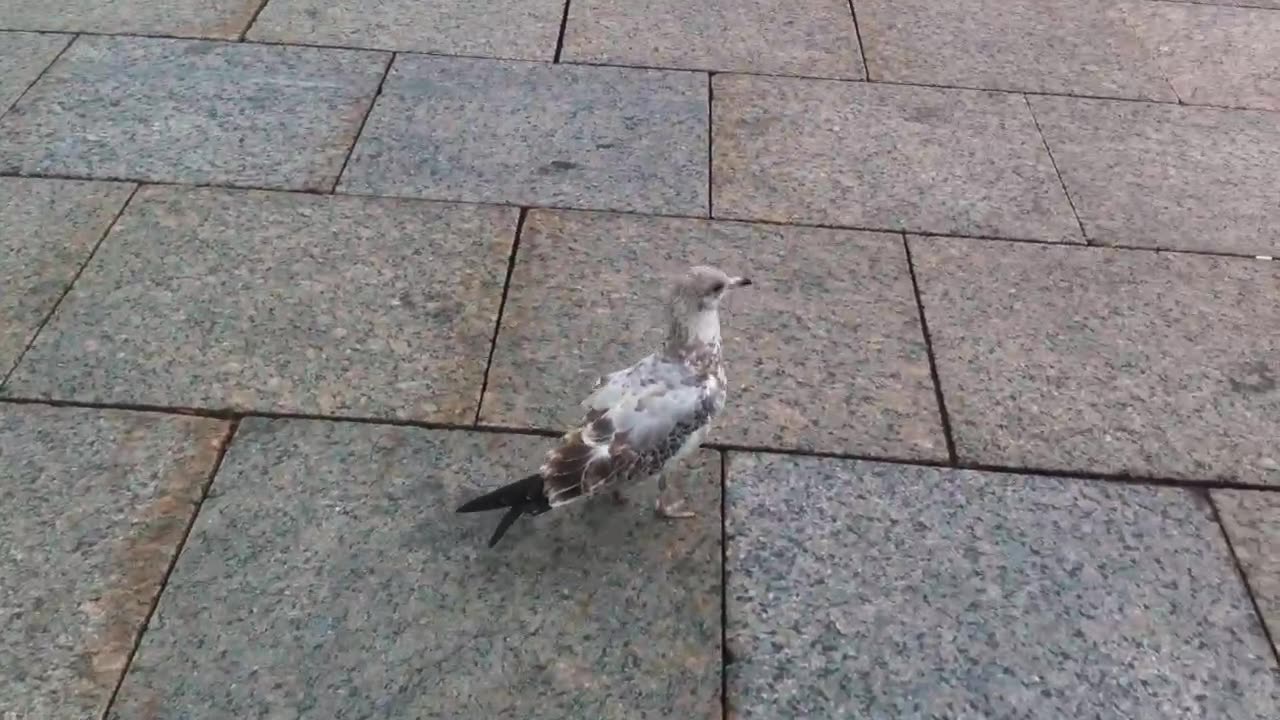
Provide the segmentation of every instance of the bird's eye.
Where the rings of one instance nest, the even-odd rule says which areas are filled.
[[[722,282],[717,282],[711,288],[713,293],[718,293],[722,292],[725,288],[725,284]]]

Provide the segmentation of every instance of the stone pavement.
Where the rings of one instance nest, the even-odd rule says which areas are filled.
[[[803,718],[1273,720],[1280,716],[1280,306],[1280,90],[1280,0],[122,0],[0,1],[0,720]],[[636,359],[657,341],[663,276],[702,260],[750,275],[757,285],[728,302],[725,332],[732,392],[727,415],[688,472],[696,520],[667,524],[652,517],[653,486],[519,523],[495,551],[484,546],[496,518],[453,514],[462,499],[529,472],[599,374]]]

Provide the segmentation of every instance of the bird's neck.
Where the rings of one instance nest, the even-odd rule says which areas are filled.
[[[664,354],[671,358],[690,364],[709,367],[719,362],[721,347],[721,335],[718,309],[714,308],[671,314],[667,339],[664,346]]]

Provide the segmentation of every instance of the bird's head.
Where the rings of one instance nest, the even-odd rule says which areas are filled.
[[[716,309],[720,301],[730,289],[750,285],[752,281],[744,277],[732,276],[716,268],[708,266],[694,266],[679,278],[675,284],[672,295],[672,309],[678,313],[696,313]]]

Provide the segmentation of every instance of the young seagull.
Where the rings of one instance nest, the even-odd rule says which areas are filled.
[[[712,420],[722,411],[726,400],[726,381],[722,362],[719,303],[729,289],[752,284],[747,278],[730,276],[714,267],[694,266],[675,283],[668,305],[668,333],[662,348],[628,368],[602,377],[582,405],[587,410],[579,426],[563,435],[557,447],[548,452],[538,472],[465,503],[456,511],[462,513],[507,509],[488,543],[492,548],[521,514],[537,515],[608,488],[617,490],[624,484],[657,476],[659,480],[658,514],[669,519],[694,517],[694,513],[683,508],[683,492],[674,481],[677,464],[700,446]],[[669,489],[680,495],[672,499]]]

